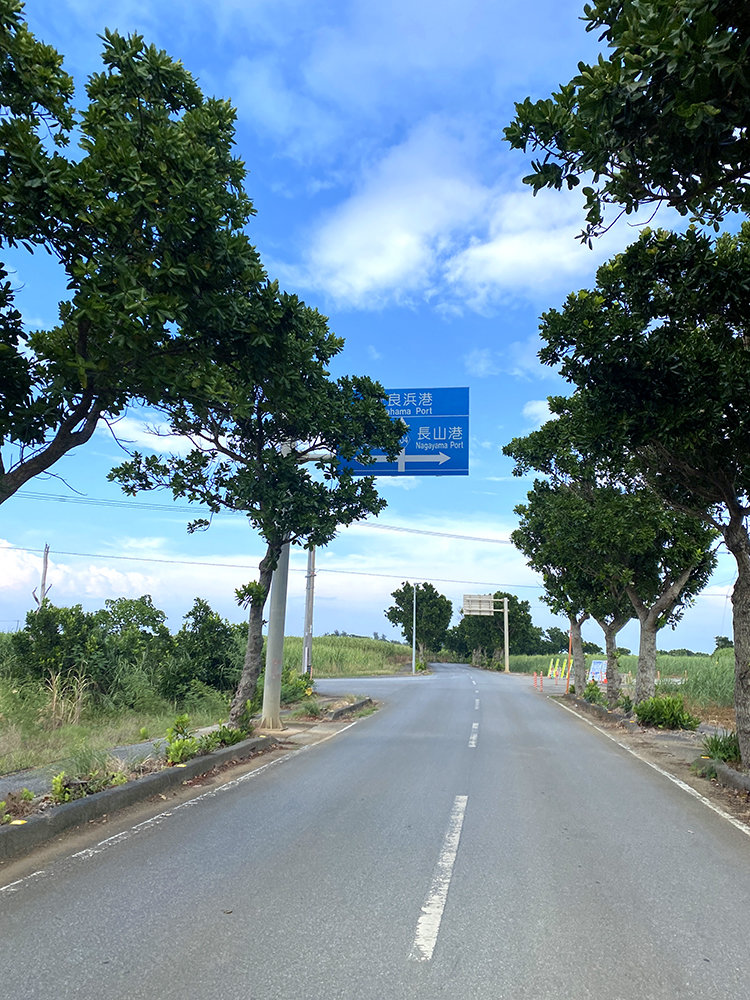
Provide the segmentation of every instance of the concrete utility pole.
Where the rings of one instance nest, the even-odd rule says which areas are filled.
[[[314,596],[315,560],[315,550],[313,546],[308,551],[308,557],[306,581],[305,613],[303,639],[303,654],[302,673],[312,676],[312,645],[313,623]]]
[[[508,613],[508,598],[504,596],[503,600],[504,622],[504,672],[509,674],[509,636]]]
[[[284,637],[290,546],[289,541],[283,545],[276,569],[273,575],[269,605],[269,616],[262,715],[260,729],[277,730],[282,728],[280,717],[280,703]]]
[[[413,628],[412,651],[412,674],[416,675],[416,617],[417,595],[417,586],[415,582],[413,586]]]
[[[47,594],[51,588],[46,586],[46,582],[48,567],[49,545],[45,544],[43,555],[43,560],[40,590],[40,597],[37,597],[36,587],[32,593],[32,595],[40,609],[46,598]]]

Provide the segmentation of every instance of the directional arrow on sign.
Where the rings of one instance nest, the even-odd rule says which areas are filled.
[[[438,453],[418,454],[407,454],[403,449],[397,457],[396,462],[399,472],[404,472],[407,465],[417,463],[434,462],[441,465],[450,460],[450,456],[442,452]],[[375,462],[388,462],[387,456],[375,455]]]

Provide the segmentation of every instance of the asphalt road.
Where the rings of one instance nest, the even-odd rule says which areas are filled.
[[[113,1000],[217,1000],[438,1000],[443,996],[458,1000],[676,1000],[747,1000],[750,968],[750,838],[566,711],[535,692],[528,679],[442,665],[432,676],[347,682],[345,688],[384,700],[382,711],[215,796],[208,796],[77,856],[60,855],[36,874],[0,891],[3,994],[45,1000],[100,996]],[[318,682],[321,690],[341,689],[340,683]]]

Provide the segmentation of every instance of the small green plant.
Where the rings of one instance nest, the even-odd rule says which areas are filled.
[[[198,747],[197,754],[207,754],[220,747],[221,743],[221,739],[217,731],[213,730],[198,737],[197,740]]]
[[[186,713],[176,717],[173,723],[166,731],[166,739],[168,744],[176,740],[185,739],[193,735],[190,729],[190,716]]]
[[[146,726],[142,726],[139,730],[139,741],[147,741],[149,738],[149,732]]]
[[[53,800],[56,804],[60,804],[71,801],[73,797],[70,780],[63,771],[51,778],[51,791]]]
[[[627,714],[631,712],[633,707],[632,697],[625,693],[621,693],[618,700],[618,706],[623,713]]]
[[[704,752],[708,757],[726,762],[738,762],[741,758],[737,732],[724,730],[716,733],[707,735],[703,738],[702,745]]]
[[[167,762],[172,765],[180,764],[196,756],[199,752],[199,740],[190,728],[190,718],[188,714],[183,714],[175,718],[173,723],[166,731],[166,747],[165,754]]]
[[[324,714],[324,710],[316,700],[311,700],[307,703],[302,705],[290,713],[290,718],[294,719],[313,718],[321,718]]]
[[[7,808],[5,800],[0,800],[0,826],[11,822],[11,814],[7,810]]]
[[[169,764],[173,765],[182,763],[196,756],[199,752],[199,743],[197,737],[189,736],[189,737],[178,739],[167,743],[166,752],[166,759]]]
[[[232,746],[248,738],[251,734],[251,727],[247,729],[242,728],[234,729],[222,724],[216,731],[219,737],[220,745],[225,746]]]
[[[29,789],[24,787],[19,794],[22,801],[28,803],[33,801],[34,797],[34,793]]]
[[[635,706],[634,711],[641,725],[673,730],[678,729],[695,730],[700,723],[700,719],[692,715],[685,709],[682,696],[666,695],[653,697],[642,702]]]
[[[604,704],[604,696],[599,687],[596,681],[593,679],[588,682],[583,695],[584,700],[592,704]]]

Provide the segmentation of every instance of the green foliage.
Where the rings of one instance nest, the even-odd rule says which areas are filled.
[[[11,822],[12,816],[7,810],[6,800],[0,800],[0,826]]]
[[[407,663],[411,664],[411,651],[405,645],[362,637],[335,635],[313,636],[312,651],[312,660],[314,675],[322,677],[339,677],[386,674],[397,672]],[[302,663],[302,637],[286,637],[284,643],[284,663]]]
[[[207,754],[223,746],[232,746],[248,737],[249,729],[231,729],[224,725],[205,733],[198,735],[191,729],[189,714],[184,714],[177,717],[166,732],[165,758],[170,765],[180,764],[199,755]]]
[[[733,649],[727,651],[729,656],[695,657],[690,659],[683,665],[684,681],[681,688],[686,699],[704,709],[711,705],[721,707],[729,707],[734,704],[735,688],[735,671]]]
[[[584,701],[594,704],[604,704],[606,700],[604,695],[600,689],[598,683],[592,678],[587,684],[583,694]]]
[[[618,708],[626,714],[630,713],[632,711],[633,705],[632,699],[627,693],[621,693],[618,699]]]
[[[53,801],[58,804],[71,801],[73,795],[69,781],[66,776],[64,770],[51,778],[51,790]]]
[[[11,669],[16,676],[41,679],[50,674],[63,676],[76,669],[84,668],[88,674],[98,675],[100,671],[101,648],[99,623],[96,614],[83,611],[81,604],[68,608],[60,608],[46,601],[37,609],[27,613],[24,628],[10,635],[13,657]]]
[[[167,728],[166,735],[167,743],[181,739],[185,739],[192,735],[190,728],[190,719],[189,714],[185,713],[176,717],[172,725]]]
[[[675,695],[665,695],[651,698],[637,704],[634,709],[637,718],[641,725],[669,729],[676,729],[695,730],[700,723],[700,719],[692,715],[685,709],[683,697]]]
[[[303,699],[310,698],[314,691],[314,685],[308,675],[302,674],[294,667],[285,665],[282,671],[281,692],[281,704],[293,703]]]
[[[503,665],[500,660],[504,646],[504,622],[503,599],[508,598],[509,655],[532,655],[549,650],[549,644],[542,629],[534,625],[531,615],[529,602],[520,600],[516,596],[506,592],[498,591],[493,594],[496,609],[492,615],[464,615],[458,625],[449,630],[446,639],[446,647],[461,656],[478,658],[480,664],[502,669]],[[567,649],[567,638],[564,643]]]
[[[188,760],[193,758],[200,752],[207,752],[200,749],[199,739],[193,736],[187,736],[168,741],[165,752],[165,756],[168,763],[172,765],[183,763]]]
[[[194,682],[222,691],[234,690],[241,671],[241,664],[238,660],[234,628],[229,622],[213,611],[205,600],[196,597],[192,609],[184,616],[185,623],[175,637],[175,667],[170,678],[169,689],[164,691],[167,697],[174,698],[184,697],[188,687]]]
[[[702,742],[704,753],[713,759],[718,759],[725,762],[735,763],[740,761],[740,748],[737,733],[733,731],[722,731],[704,736]]]
[[[221,725],[215,732],[221,746],[232,746],[248,738],[252,732],[252,727],[244,728],[230,728],[225,725]]]
[[[61,69],[61,56],[36,41],[6,1],[0,10],[4,114],[0,161],[0,241],[45,249],[62,263],[72,298],[61,304],[59,327],[21,339],[12,315],[2,338],[3,370],[11,374],[10,405],[0,406],[0,443],[16,448],[0,477],[0,501],[92,435],[101,415],[117,416],[133,397],[156,405],[165,398],[183,398],[206,384],[196,373],[203,365],[208,383],[211,357],[221,340],[232,339],[264,274],[243,228],[254,210],[243,190],[244,166],[233,154],[234,112],[226,101],[206,99],[182,64],[135,35],[126,38],[107,30],[102,34],[104,70],[91,76],[85,89],[89,104],[74,114],[72,81]],[[66,157],[61,151],[75,137],[80,148]],[[4,310],[12,308],[6,289]]]
[[[452,604],[444,595],[440,594],[431,583],[416,584],[416,641],[420,648],[438,652],[444,645],[452,614]],[[414,585],[406,581],[401,587],[392,593],[395,603],[385,611],[386,618],[393,624],[401,627],[406,642],[411,646],[414,626]]]
[[[733,649],[734,645],[733,641],[729,638],[725,636],[715,636],[715,648],[714,652],[723,649]]]
[[[311,699],[292,711],[289,718],[296,719],[301,719],[305,718],[316,719],[323,717],[325,713],[323,707],[315,700]]]
[[[583,8],[586,29],[606,41],[609,50],[593,64],[578,63],[578,73],[548,99],[516,103],[516,117],[504,132],[512,148],[544,154],[532,163],[532,173],[523,179],[533,190],[575,188],[584,180],[590,184],[583,187],[588,239],[605,231],[604,208],[613,203],[628,214],[645,204],[667,202],[684,215],[690,212],[714,225],[732,210],[747,212],[750,157],[746,126],[750,110],[750,46],[745,5],[719,0],[641,0],[637,3],[594,0]]]

